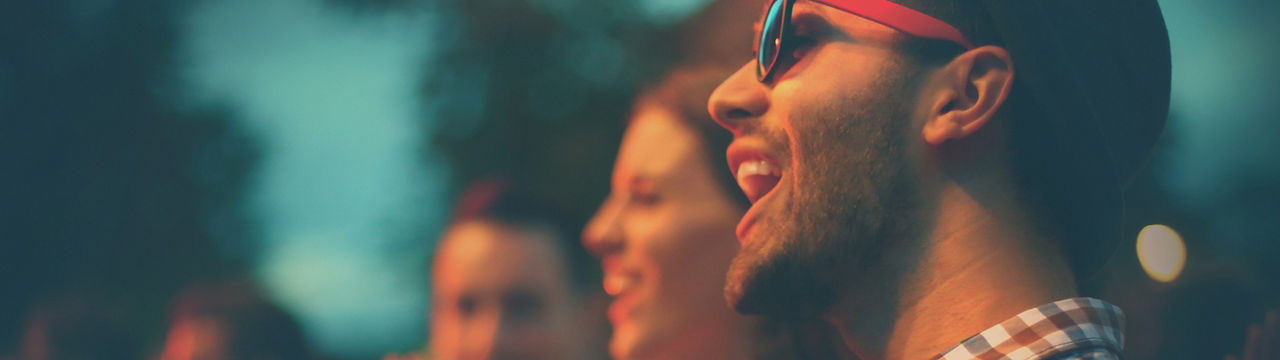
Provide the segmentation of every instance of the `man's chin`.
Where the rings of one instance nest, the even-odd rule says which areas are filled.
[[[741,314],[748,315],[756,315],[760,314],[760,309],[757,302],[750,301],[756,296],[748,296],[746,281],[745,277],[736,267],[736,264],[731,266],[727,276],[724,292],[725,299],[728,305],[735,311]]]
[[[742,315],[766,315],[778,317],[813,317],[825,313],[834,303],[835,298],[830,286],[825,286],[810,272],[808,267],[800,266],[799,259],[781,254],[750,253],[743,251],[734,258],[728,271],[725,289],[725,295],[728,305]]]

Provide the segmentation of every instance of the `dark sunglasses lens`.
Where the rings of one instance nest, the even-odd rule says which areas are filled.
[[[758,76],[763,79],[768,72],[772,69],[777,58],[778,50],[778,40],[781,35],[784,18],[786,0],[774,0],[764,18],[759,39],[759,43],[757,49]]]

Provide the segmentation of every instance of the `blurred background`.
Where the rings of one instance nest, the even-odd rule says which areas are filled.
[[[499,174],[517,191],[537,196],[583,223],[608,192],[608,176],[632,96],[675,61],[690,58],[749,60],[750,25],[734,19],[754,18],[761,5],[751,0],[43,0],[0,3],[0,355],[19,351],[29,324],[45,309],[75,302],[101,315],[146,354],[159,352],[175,297],[190,285],[226,278],[252,279],[272,301],[297,318],[308,340],[330,359],[369,359],[421,347],[426,338],[427,258],[465,184]],[[1126,243],[1099,276],[1082,282],[1087,294],[1114,301],[1129,314],[1128,347],[1131,358],[1206,359],[1241,351],[1247,324],[1261,321],[1263,309],[1280,306],[1280,143],[1270,138],[1280,133],[1280,84],[1278,2],[1263,0],[1161,0],[1174,52],[1171,120],[1145,172],[1129,193]],[[1182,245],[1183,253],[1141,251],[1143,243]],[[712,29],[740,37],[707,36]]]

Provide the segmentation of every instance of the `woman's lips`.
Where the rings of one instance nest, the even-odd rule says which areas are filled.
[[[628,323],[635,306],[636,299],[635,292],[629,288],[624,289],[620,292],[615,294],[611,293],[614,297],[607,310],[607,316],[612,324],[616,328]]]
[[[634,307],[636,291],[640,284],[640,279],[637,273],[625,270],[617,260],[617,259],[607,259],[604,263],[606,269],[602,283],[605,292],[614,298],[606,311],[610,321],[616,326],[626,323]]]
[[[604,291],[611,296],[619,296],[633,287],[637,282],[634,277],[616,273],[604,275],[603,284]]]

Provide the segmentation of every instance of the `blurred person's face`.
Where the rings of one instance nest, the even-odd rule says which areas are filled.
[[[229,360],[224,329],[221,323],[215,319],[204,317],[189,317],[176,320],[168,331],[160,360]]]
[[[432,358],[440,360],[504,359],[566,359],[572,357],[570,349],[581,345],[574,343],[574,301],[564,260],[554,238],[549,233],[537,229],[507,226],[485,221],[473,221],[455,225],[443,238],[432,269],[432,298],[430,328]]]
[[[688,356],[692,349],[709,346],[741,329],[741,318],[725,306],[722,294],[725,272],[739,245],[733,238],[733,228],[743,211],[714,179],[712,171],[720,171],[720,167],[712,165],[703,152],[700,137],[672,112],[657,106],[640,108],[626,131],[614,169],[611,193],[584,231],[584,244],[603,261],[605,290],[616,298],[607,311],[614,330],[609,352],[617,359],[674,359]]]
[[[24,331],[22,342],[22,346],[20,350],[18,359],[27,360],[44,360],[50,357],[49,340],[46,333],[46,325],[44,321],[35,320],[29,323]]]
[[[778,68],[767,82],[757,81],[754,61],[747,64],[720,85],[708,103],[714,118],[736,136],[726,155],[731,169],[753,204],[736,228],[742,249],[731,266],[724,294],[735,309],[745,313],[772,313],[787,312],[820,313],[829,307],[850,279],[835,279],[865,265],[887,241],[902,238],[905,223],[925,227],[915,221],[917,186],[912,164],[918,162],[911,115],[917,105],[912,86],[911,64],[893,46],[900,40],[893,29],[829,7],[802,0],[794,6],[794,46],[781,50]]]

